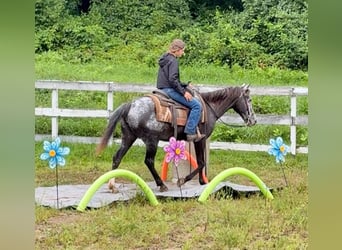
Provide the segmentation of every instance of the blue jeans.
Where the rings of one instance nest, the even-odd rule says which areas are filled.
[[[202,108],[201,102],[196,98],[192,98],[191,101],[187,101],[184,96],[172,88],[163,88],[162,91],[163,91],[172,99],[189,108],[189,112],[187,121],[185,126],[184,133],[189,134],[196,134],[196,128],[199,122],[201,116]]]

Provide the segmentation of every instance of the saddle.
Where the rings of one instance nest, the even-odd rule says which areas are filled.
[[[189,109],[181,104],[177,102],[172,99],[164,92],[161,90],[157,89],[152,91],[152,94],[145,94],[152,99],[155,105],[155,109],[156,117],[157,121],[169,123],[174,127],[180,126],[184,126],[186,125]],[[202,104],[202,110],[200,122],[202,123],[206,122],[206,107],[202,98],[200,95],[196,95],[197,98],[199,98]]]

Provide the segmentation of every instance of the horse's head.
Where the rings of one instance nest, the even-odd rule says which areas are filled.
[[[252,103],[250,96],[249,84],[247,85],[243,84],[241,87],[241,93],[238,99],[234,105],[233,108],[242,118],[246,124],[248,126],[252,126],[256,124],[256,118],[255,114],[253,110]]]

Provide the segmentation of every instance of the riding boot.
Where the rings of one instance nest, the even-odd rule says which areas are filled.
[[[205,137],[205,134],[201,134],[199,129],[197,126],[197,133],[192,135],[187,135],[187,141],[191,142],[192,141],[197,142],[201,140]]]
[[[198,137],[202,136],[201,135],[201,133],[199,127],[197,125],[196,129]]]

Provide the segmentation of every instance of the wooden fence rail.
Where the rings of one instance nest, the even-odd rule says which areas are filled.
[[[58,117],[104,118],[108,119],[114,107],[113,92],[126,92],[149,93],[156,88],[151,85],[125,84],[110,82],[71,82],[56,80],[38,80],[35,84],[35,89],[48,89],[52,90],[51,107],[35,107],[35,116],[42,116],[51,117],[51,135],[35,135],[35,140],[38,141],[50,138],[54,138],[58,136]],[[300,116],[297,115],[297,96],[308,96],[308,89],[303,87],[250,87],[252,95],[273,96],[290,96],[290,113],[287,115],[263,115],[257,114],[257,118],[258,124],[269,125],[286,125],[290,127],[290,146],[291,154],[302,153],[308,153],[308,147],[297,147],[296,138],[296,125],[308,125],[308,115]],[[100,91],[107,92],[107,110],[85,109],[62,109],[58,107],[58,90],[96,91]],[[236,143],[210,142],[210,149],[224,149],[254,151],[268,151],[269,145],[248,144]],[[93,137],[65,136],[60,136],[64,141],[86,143],[98,143],[101,138]],[[218,122],[222,122],[230,124],[243,124],[242,119],[236,114],[223,115]],[[196,85],[201,92],[214,91],[223,87]],[[159,146],[165,145],[162,141]],[[137,145],[142,144],[138,140]],[[113,142],[119,142],[117,139]]]

